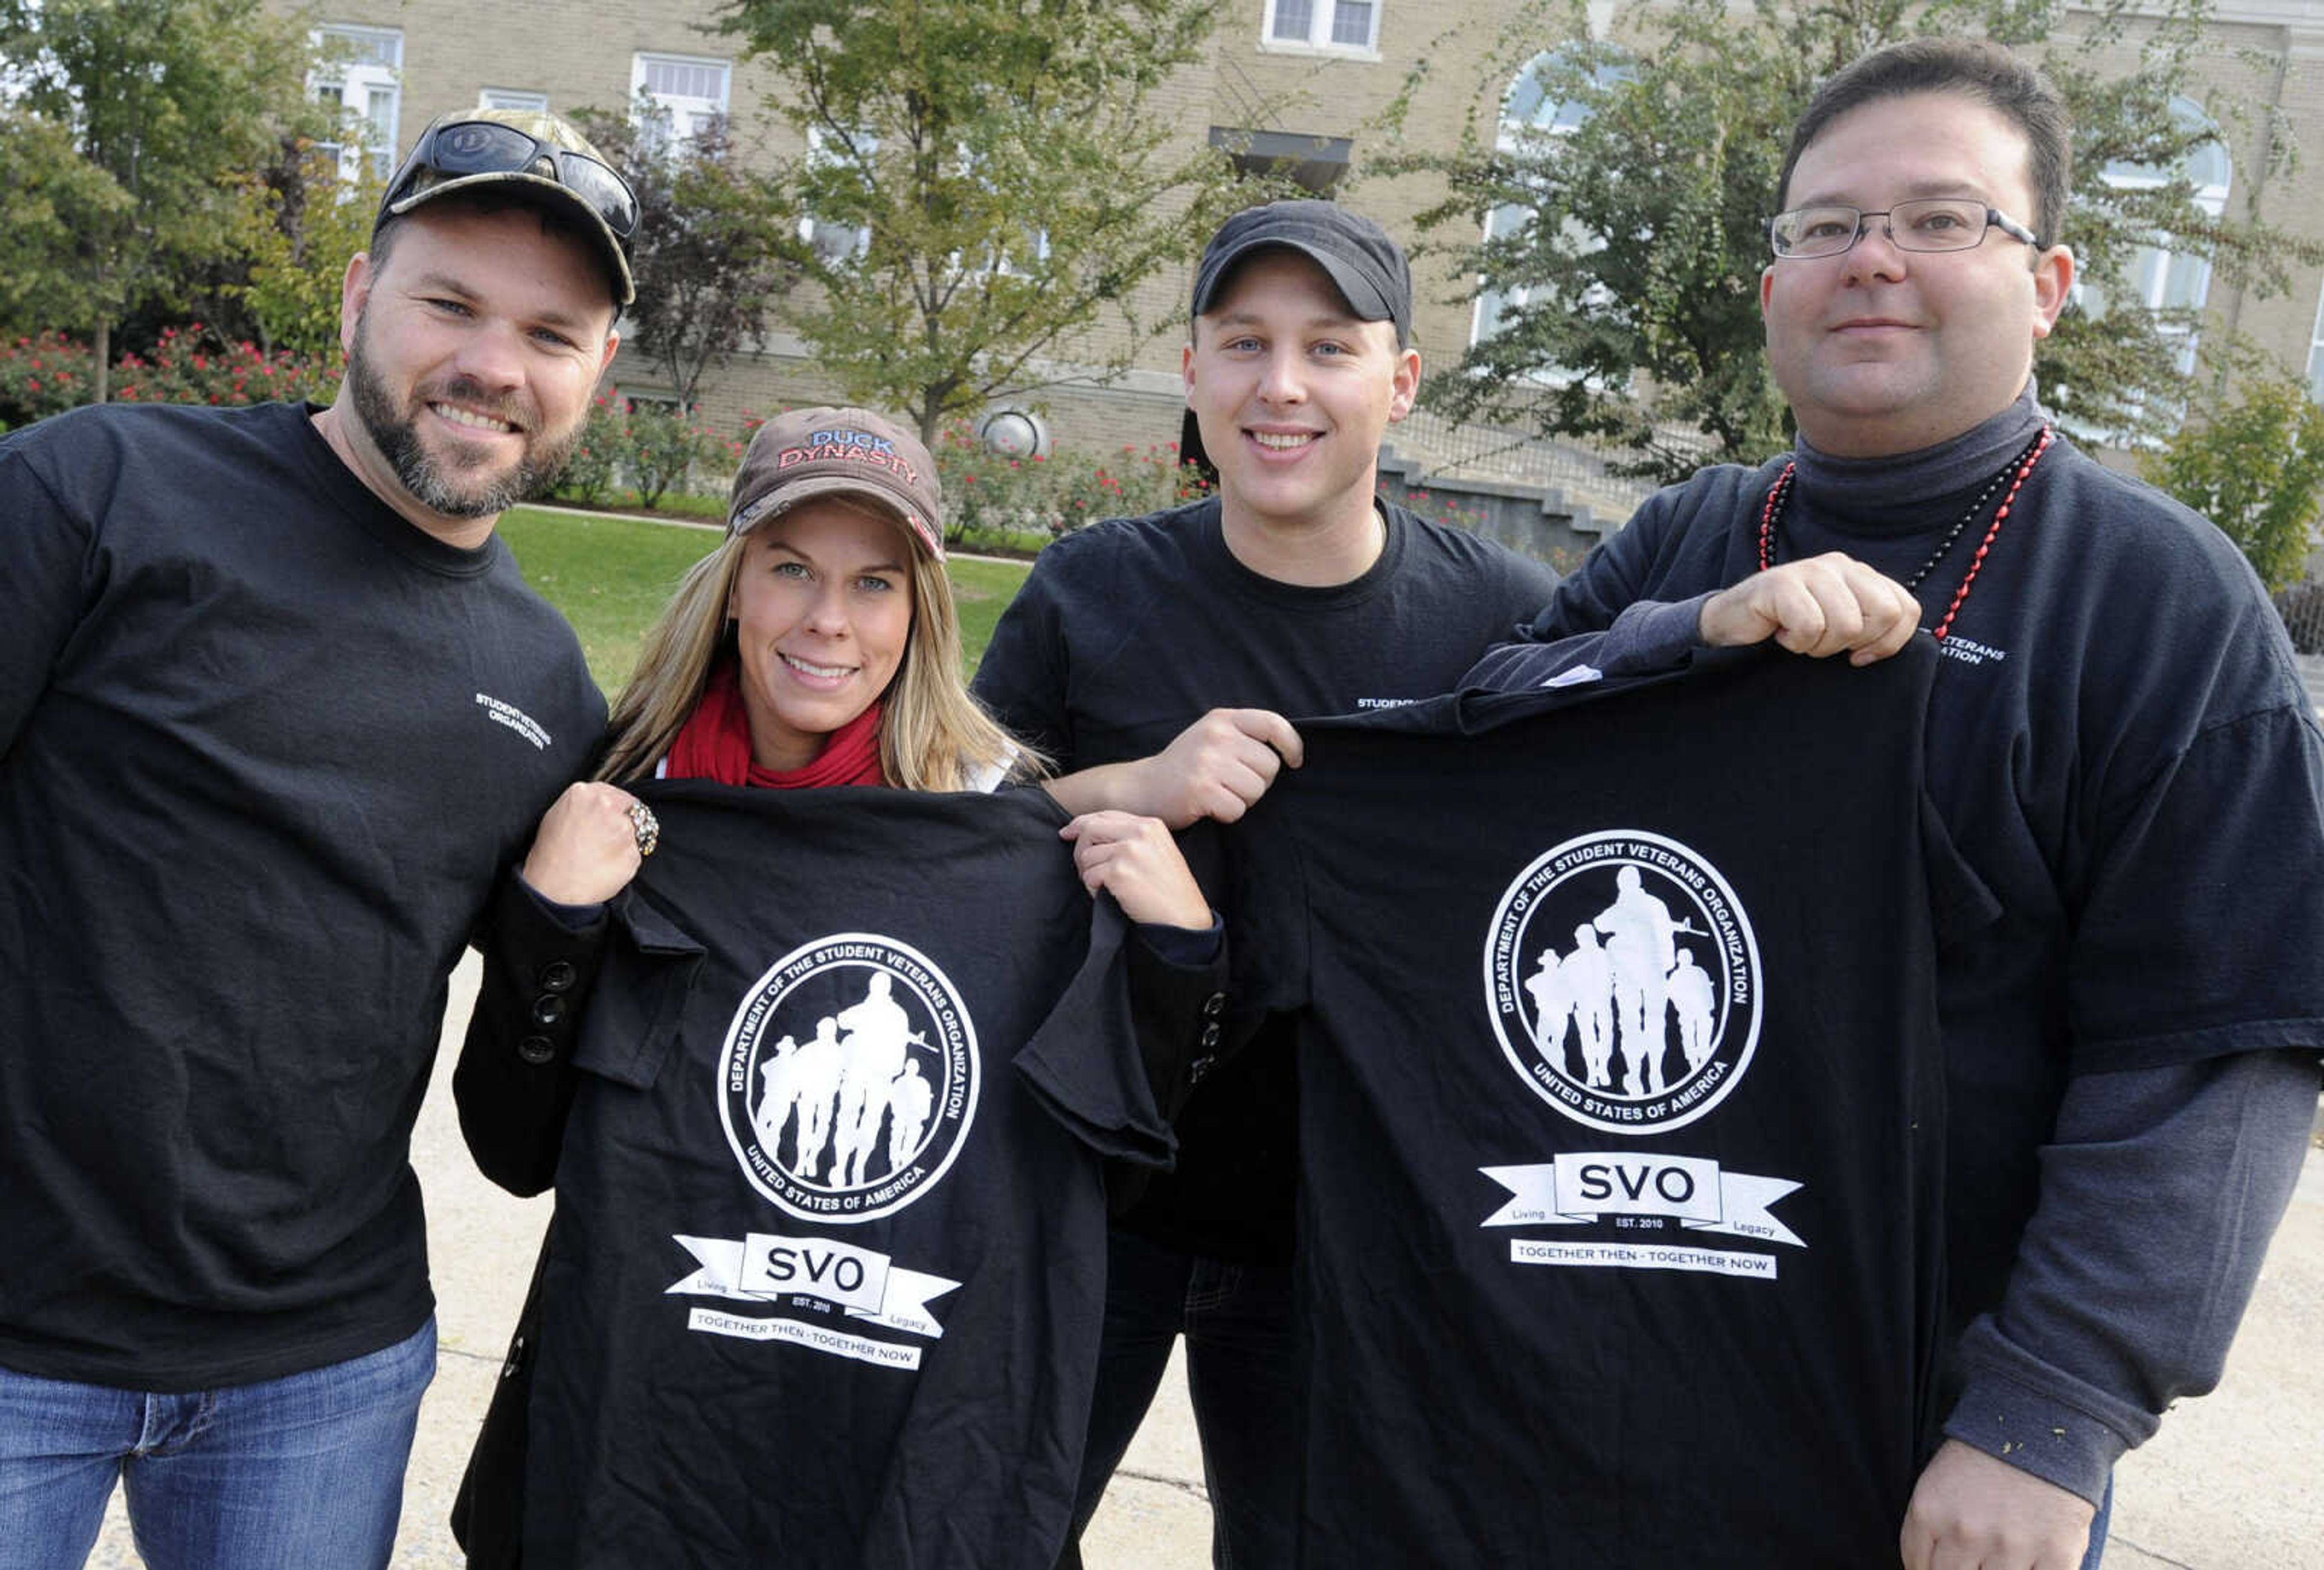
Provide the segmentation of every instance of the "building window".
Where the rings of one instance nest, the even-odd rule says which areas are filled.
[[[697,57],[640,53],[633,58],[632,98],[643,93],[669,115],[673,134],[681,140],[692,139],[707,121],[728,113],[731,65],[728,61]]]
[[[2319,309],[2311,337],[2311,343],[2308,362],[2308,378],[2311,397],[2320,403],[2324,403],[2324,292],[2319,292]]]
[[[1595,112],[1589,99],[1553,97],[1549,85],[1554,69],[1571,69],[1563,57],[1554,51],[1536,56],[1515,78],[1504,99],[1496,143],[1503,154],[1542,151],[1545,137],[1553,152],[1559,140],[1578,131]],[[1471,333],[1471,344],[1479,343],[1502,330],[1509,312],[1530,303],[1537,291],[1525,284],[1497,291],[1480,282]],[[1504,204],[1487,214],[1483,238],[1489,243],[1520,235],[1531,226],[1536,213],[1523,207]],[[1582,255],[1604,248],[1603,239],[1567,217],[1561,225],[1561,245],[1568,254]],[[1601,64],[1593,69],[1591,79],[1596,89],[1609,88],[1631,78],[1629,69],[1617,64]],[[1547,365],[1532,373],[1536,378],[1554,383],[1572,381],[1578,373],[1568,367]],[[1612,300],[1603,284],[1592,284],[1582,298],[1584,305],[1602,308]]]
[[[862,257],[868,253],[872,235],[868,227],[848,226],[810,215],[800,217],[798,235],[828,263],[837,263]],[[868,164],[877,154],[879,143],[876,134],[867,131],[855,132],[844,142],[823,126],[811,125],[807,129],[808,163],[816,168],[832,168],[857,160]]]
[[[342,179],[353,180],[360,171],[363,158],[369,157],[379,178],[384,180],[392,172],[398,148],[403,35],[397,30],[347,24],[325,24],[310,35],[319,59],[311,84],[315,99],[349,110],[360,126],[358,138],[346,143],[325,143],[325,149],[337,155]]]
[[[1380,6],[1378,0],[1268,0],[1262,32],[1262,47],[1324,51],[1376,55]]]
[[[2143,245],[2133,255],[2122,272],[2119,300],[2152,309],[2198,313],[2206,305],[2212,270],[2209,256]],[[2189,152],[2178,171],[2192,188],[2192,200],[2208,215],[2215,218],[2224,214],[2232,181],[2232,162],[2224,146],[2213,139]],[[2174,171],[2118,160],[2107,164],[2102,176],[2109,185],[2124,189],[2153,189],[2171,182]],[[2200,333],[2186,320],[2161,324],[2159,330],[2167,338],[2178,340],[2178,364],[2181,373],[2192,373]],[[2183,97],[2172,99],[2170,111],[2183,129],[2204,129],[2212,125],[2199,106]],[[2109,291],[2093,287],[2086,299],[2094,313],[2109,304]]]
[[[548,112],[549,106],[549,94],[540,91],[486,88],[480,90],[478,107],[484,110]]]

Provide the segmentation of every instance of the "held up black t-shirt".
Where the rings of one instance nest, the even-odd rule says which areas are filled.
[[[542,1307],[526,1493],[527,1566],[782,1565],[788,1570],[1048,1570],[1067,1531],[1105,1285],[1102,1158],[1167,1161],[1171,1147],[1133,1037],[1118,910],[1091,903],[1056,834],[1065,816],[1041,791],[934,796],[890,790],[747,791],[690,781],[640,786],[661,821],[660,846],[613,913],[615,929],[580,1029]]]
[[[1625,687],[1450,698],[1383,717],[1305,725],[1308,758],[1235,832],[1237,956],[1268,1006],[1299,1010],[1301,1305],[1311,1335],[1300,1563],[1650,1570],[1712,1565],[1840,1568],[1893,1563],[1904,1507],[1935,1428],[1930,1378],[1941,1281],[1942,1071],[1935,1037],[1933,913],[1975,902],[1923,805],[1920,737],[1934,651],[1925,639],[1895,660],[1862,670],[1769,653],[1704,659],[1689,676]]]
[[[1153,754],[1213,706],[1259,706],[1290,716],[1346,713],[1400,706],[1452,690],[1475,659],[1542,609],[1557,585],[1554,571],[1491,542],[1383,503],[1383,551],[1370,570],[1347,584],[1313,587],[1279,583],[1245,568],[1224,545],[1216,498],[1139,518],[1106,521],[1048,547],[998,625],[975,676],[974,692],[1003,723],[1047,753],[1062,774]],[[1284,1262],[1290,1257],[1295,1088],[1288,1042],[1267,1035],[1204,1080],[1176,1123],[1183,1148],[1176,1170],[1156,1178],[1124,1227],[1186,1251],[1243,1261]],[[1208,890],[1217,887],[1207,836],[1186,836],[1185,853]]]

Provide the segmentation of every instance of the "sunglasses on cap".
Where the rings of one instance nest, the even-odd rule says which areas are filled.
[[[491,120],[461,120],[436,125],[422,136],[391,181],[382,204],[383,212],[414,194],[424,180],[447,180],[480,175],[540,173],[535,165],[547,160],[557,182],[585,202],[624,244],[633,237],[639,220],[639,205],[631,186],[615,170],[588,154],[557,147],[512,125]]]

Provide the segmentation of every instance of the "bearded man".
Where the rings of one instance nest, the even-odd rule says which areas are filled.
[[[94,407],[55,417],[0,445],[0,1212],[12,1219],[0,1288],[0,1567],[82,1565],[117,1479],[145,1556],[171,1566],[383,1566],[389,1560],[419,1402],[436,1361],[420,1197],[407,1150],[439,1033],[448,976],[501,873],[598,739],[605,712],[569,626],[526,587],[493,527],[499,513],[549,479],[577,440],[632,289],[627,248],[638,215],[629,187],[568,126],[545,115],[475,113],[431,124],[387,188],[368,251],[348,263],[341,304],[346,378],[331,407]]]

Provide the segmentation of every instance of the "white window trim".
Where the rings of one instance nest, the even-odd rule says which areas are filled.
[[[371,127],[383,144],[368,150],[383,180],[392,173],[401,144],[400,126],[401,77],[404,36],[401,30],[364,23],[318,23],[309,32],[310,45],[319,52],[332,40],[392,44],[395,65],[386,66],[364,60],[336,63],[331,69],[338,73],[337,82],[319,73],[310,78],[309,91],[314,95],[335,86],[340,104]],[[343,143],[337,147],[342,180],[354,181],[365,150]],[[371,118],[368,98],[376,90],[389,94],[388,113],[384,125]]]
[[[804,213],[798,224],[798,237],[835,265],[860,259],[867,255],[872,237],[869,227],[844,226],[820,219]],[[808,161],[812,163],[834,162],[834,155],[826,151],[831,136],[821,125],[807,126]],[[876,156],[879,139],[874,132],[856,132],[854,140],[865,145],[866,152]]]
[[[2150,310],[2163,308],[2172,265],[2181,254],[2158,246],[2139,246],[2135,252],[2124,282],[2139,287],[2139,303]],[[2150,189],[2167,184],[2172,176],[2154,169],[2128,167],[2118,170],[2110,167],[2101,174],[2107,184],[2119,189]],[[2194,203],[2211,217],[2223,216],[2232,187],[2234,170],[2229,161],[2225,181],[2197,187],[2191,195]],[[2182,374],[2192,374],[2201,337],[2201,328],[2170,326],[2159,329],[2165,337],[2179,339],[2178,367]],[[2192,309],[2200,313],[2207,309],[2214,266],[2209,257],[2191,257],[2197,271],[2190,291]],[[2201,115],[2202,110],[2191,99],[2174,98],[2170,106],[2174,114]]]
[[[1519,285],[1497,292],[1480,289],[1473,306],[1469,341],[1471,347],[1485,340],[1487,299],[1499,299],[1501,309],[1519,309],[1531,301],[1533,291],[1530,286]],[[1505,153],[1519,151],[1522,140],[1517,125],[1507,115],[1507,104],[1515,97],[1519,83],[1557,53],[1549,50],[1528,60],[1504,95],[1504,110],[1497,129],[1497,149]],[[1545,387],[1560,388],[1582,380],[1594,387],[1602,385],[1586,373],[1571,367],[1554,365],[1534,367],[1526,373],[1526,379]],[[1563,124],[1562,105],[1549,105],[1545,92],[1542,109],[1549,114],[1548,123],[1542,124],[1538,112],[1526,131],[1562,139],[1577,132],[1582,123]],[[1518,221],[1506,233],[1515,234],[1530,227],[1535,215],[1522,209],[1504,207],[1489,213],[1483,232],[1485,239],[1494,238],[1493,221],[1501,211],[1516,211]],[[1611,298],[1602,284],[1591,285],[1595,297],[1585,295],[1587,303],[1604,304]],[[1587,236],[1575,236],[1577,245]]]
[[[2307,367],[2310,398],[2324,404],[2324,287],[2320,287],[2316,323],[2311,334],[2311,342]]]
[[[1381,59],[1378,46],[1386,0],[1371,0],[1369,39],[1360,44],[1333,42],[1331,36],[1332,25],[1337,11],[1338,0],[1310,0],[1312,9],[1308,37],[1305,40],[1277,38],[1275,32],[1277,0],[1265,0],[1259,42],[1259,51],[1309,55],[1324,55],[1354,60],[1377,61]]]
[[[544,91],[486,87],[479,89],[477,107],[481,110],[527,110],[546,113],[549,107],[549,95]]]
[[[654,100],[670,113],[680,140],[690,139],[693,128],[683,116],[690,115],[727,115],[733,92],[733,61],[722,58],[696,56],[662,51],[643,51],[633,52],[631,93],[632,102],[647,90],[649,64],[659,63],[710,69],[718,72],[719,88],[717,97],[652,94]]]

